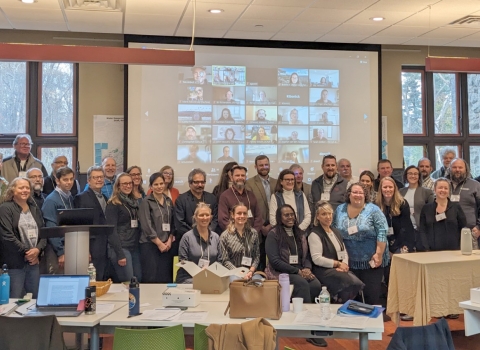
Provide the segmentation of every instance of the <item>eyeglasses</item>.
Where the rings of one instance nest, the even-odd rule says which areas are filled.
[[[295,217],[295,214],[293,213],[286,213],[281,215],[286,218]]]
[[[31,175],[27,178],[32,179],[41,179],[44,177],[41,175]]]
[[[120,183],[120,186],[129,187],[129,186],[133,186],[133,182],[127,182],[125,183]]]
[[[61,164],[68,165],[68,161],[55,161],[54,164]]]
[[[419,173],[413,173],[409,172],[408,171],[407,176],[419,176]]]
[[[356,191],[352,191],[351,194],[358,195],[364,195],[364,192]]]
[[[165,176],[171,176],[169,177],[173,176],[173,173],[171,172],[163,172],[162,174]]]
[[[284,178],[283,181],[288,182],[293,182],[296,180],[294,179],[289,179],[291,178],[288,179]]]
[[[130,173],[130,176],[133,177],[140,177],[143,175],[140,173]]]
[[[29,143],[20,143],[16,144],[22,147],[30,146],[33,144]]]
[[[102,175],[100,176],[91,176],[92,179],[96,181],[99,180],[104,180],[104,176]]]
[[[206,183],[206,181],[193,181],[191,182],[195,185],[205,185]]]

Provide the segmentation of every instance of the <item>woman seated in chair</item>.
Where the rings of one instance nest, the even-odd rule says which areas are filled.
[[[314,226],[308,238],[309,247],[313,265],[312,272],[322,284],[327,287],[334,302],[343,303],[348,300],[356,297],[359,291],[363,289],[364,283],[351,272],[349,271],[348,260],[348,255],[340,232],[336,229],[331,227],[334,213],[332,206],[327,201],[322,201],[317,204],[314,221]]]

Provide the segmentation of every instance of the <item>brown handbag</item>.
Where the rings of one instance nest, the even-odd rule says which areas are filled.
[[[230,308],[229,314],[230,318],[254,318],[261,317],[276,320],[280,319],[282,315],[280,296],[281,287],[278,280],[248,280],[243,279],[230,282],[230,300],[225,312],[225,316]],[[261,272],[256,272],[259,274],[265,277],[267,276]]]

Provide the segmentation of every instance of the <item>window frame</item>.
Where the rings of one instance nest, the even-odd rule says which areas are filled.
[[[414,136],[418,137],[422,136],[426,136],[427,132],[426,117],[425,119],[426,113],[426,109],[425,86],[423,82],[425,81],[425,70],[423,69],[418,69],[421,67],[411,67],[413,68],[408,68],[402,69],[401,73],[420,73],[421,75],[422,89],[422,133],[414,134],[410,134],[404,133],[404,135],[409,136]],[[403,124],[403,113],[402,115],[402,126]],[[403,95],[403,86],[401,90],[402,92]]]
[[[69,166],[76,174],[76,168],[78,156],[77,149],[77,147],[69,143],[55,143],[51,144],[44,144],[35,146],[36,152],[39,156],[41,153],[42,148],[67,148],[71,147],[72,149],[72,159],[68,160],[71,162]],[[44,164],[45,167],[50,174],[51,171],[51,164]]]

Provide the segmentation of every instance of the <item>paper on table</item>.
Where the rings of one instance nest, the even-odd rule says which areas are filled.
[[[194,321],[196,322],[203,321],[207,318],[208,314],[208,311],[186,311],[177,316],[173,318],[176,321]]]
[[[155,320],[159,321],[164,320],[169,320],[182,313],[183,312],[179,309],[174,309],[168,308],[170,309],[161,309],[147,310],[143,311],[143,313],[141,319],[151,320]]]
[[[310,310],[305,310],[298,314],[293,322],[297,324],[302,324],[315,325],[327,327],[340,328],[363,329],[369,317],[359,316],[348,316],[346,317],[334,314],[333,314],[329,320],[323,320],[319,312]]]
[[[8,303],[10,304],[1,305],[0,308],[0,315],[7,315],[15,309],[18,305],[15,303]]]
[[[115,305],[114,303],[97,303],[96,306],[96,313],[104,314],[108,314],[112,312],[113,312]]]
[[[118,293],[123,292],[127,292],[127,288],[125,288],[125,286],[121,284],[112,284],[109,289],[107,293],[108,294]]]

